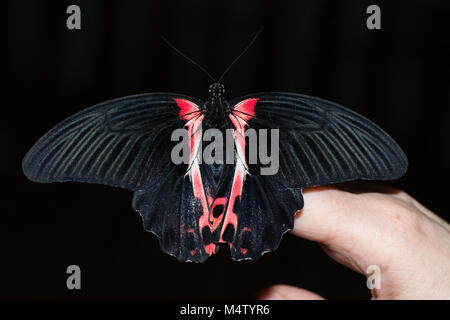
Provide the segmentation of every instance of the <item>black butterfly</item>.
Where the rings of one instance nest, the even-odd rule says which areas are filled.
[[[224,85],[217,83],[210,85],[208,102],[177,94],[165,93],[152,93],[125,97],[98,104],[74,115],[59,124],[42,137],[25,156],[22,166],[26,177],[37,182],[55,182],[74,181],[104,184],[134,190],[133,208],[141,214],[145,229],[158,235],[162,250],[182,261],[202,262],[218,250],[218,243],[229,243],[233,260],[256,259],[266,252],[276,249],[284,233],[293,227],[294,214],[303,207],[302,188],[359,179],[393,179],[401,176],[407,169],[407,158],[397,144],[375,124],[347,108],[322,99],[298,94],[273,92],[253,94],[227,102],[224,98]],[[247,164],[248,145],[242,137],[248,128],[261,129],[279,129],[279,171],[273,175],[260,175],[261,164]],[[204,130],[217,127],[221,130],[234,129],[235,164],[212,164],[200,163],[196,148]],[[173,130],[185,127],[190,133],[192,155],[188,163],[174,164],[171,160],[171,151],[178,142],[170,140]]]
[[[292,228],[295,213],[303,207],[302,188],[359,179],[393,179],[401,176],[407,169],[407,159],[401,149],[389,136],[373,123],[349,109],[328,101],[299,94],[274,92],[254,94],[227,102],[224,98],[224,86],[218,83],[261,33],[262,26],[248,45],[224,72],[217,82],[207,71],[164,39],[175,50],[198,67],[215,82],[209,87],[209,100],[205,102],[183,95],[167,93],[152,93],[125,97],[98,104],[76,114],[57,125],[39,140],[26,155],[22,164],[25,175],[31,180],[38,182],[56,182],[73,181],[104,184],[134,190],[133,208],[141,214],[145,229],[157,235],[163,251],[182,261],[202,262],[218,250],[218,243],[229,243],[233,260],[256,259],[266,252],[276,249],[284,233]],[[247,143],[246,136],[253,129],[264,131],[278,130],[277,169],[270,174],[262,174],[267,162],[254,163],[249,155],[251,143]],[[224,145],[218,151],[226,157],[231,154],[232,162],[201,163],[201,142],[208,129],[216,129],[221,132],[232,131],[231,153]],[[172,140],[172,132],[185,127],[188,132],[188,161],[177,165],[171,156],[178,142]]]

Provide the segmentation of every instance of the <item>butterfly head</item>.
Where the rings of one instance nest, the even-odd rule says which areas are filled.
[[[220,100],[224,99],[225,89],[224,85],[220,83],[214,83],[209,86],[209,101],[212,102],[220,101]]]

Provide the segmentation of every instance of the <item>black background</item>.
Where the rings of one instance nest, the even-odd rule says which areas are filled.
[[[317,244],[287,235],[276,252],[265,255],[257,262],[232,262],[225,246],[204,264],[180,263],[162,252],[155,236],[143,230],[140,218],[131,208],[132,192],[104,186],[71,183],[42,185],[25,180],[20,166],[23,156],[36,140],[59,121],[88,106],[117,97],[139,93],[164,91],[182,93],[205,100],[210,80],[160,40],[161,33],[215,75],[219,75],[241,51],[262,24],[264,31],[251,49],[237,63],[224,79],[228,99],[258,91],[288,91],[313,95],[343,104],[373,120],[389,133],[403,148],[409,159],[409,169],[406,175],[392,184],[405,190],[431,209],[448,220],[450,216],[447,206],[450,154],[450,96],[449,1],[336,1],[332,0],[282,1],[74,1],[2,1],[1,8],[1,112],[0,140],[2,149],[0,164],[3,189],[0,229],[0,298],[250,298],[259,289],[271,284],[284,283],[311,289],[329,299],[370,298],[364,277],[344,268],[327,257]],[[66,287],[66,267],[71,264],[80,265],[82,272],[82,290],[69,291]],[[82,14],[82,30],[70,31],[66,28],[66,9],[69,4],[79,4]],[[371,4],[379,4],[382,11],[382,30],[366,29],[366,7]]]

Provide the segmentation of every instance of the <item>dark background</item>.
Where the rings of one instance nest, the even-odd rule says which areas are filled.
[[[164,91],[180,93],[205,99],[210,80],[160,40],[160,33],[215,75],[219,75],[241,51],[262,24],[264,31],[251,49],[237,63],[224,79],[228,99],[258,91],[289,91],[318,96],[347,106],[376,122],[401,145],[409,159],[409,169],[406,175],[392,184],[405,190],[431,209],[448,220],[450,216],[447,206],[450,156],[450,93],[449,10],[448,1],[323,1],[87,1],[17,1],[2,1],[1,8],[1,115],[0,135],[2,150],[0,165],[3,189],[0,229],[0,298],[249,298],[259,289],[271,284],[284,283],[307,288],[330,299],[370,298],[364,277],[341,266],[326,256],[317,244],[287,235],[276,252],[265,255],[257,262],[232,262],[225,247],[203,264],[180,263],[162,252],[155,236],[143,230],[139,215],[131,209],[132,192],[104,186],[71,183],[42,185],[25,180],[20,166],[23,156],[38,138],[59,121],[88,106],[117,97],[138,93]],[[66,287],[66,267],[71,264],[80,265],[82,272],[82,291],[69,291]],[[82,30],[70,31],[66,28],[66,9],[69,4],[79,4],[82,14]],[[369,4],[379,4],[382,11],[382,29],[371,31],[366,28],[366,9]]]

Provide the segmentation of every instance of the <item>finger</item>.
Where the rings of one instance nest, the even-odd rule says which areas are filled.
[[[350,230],[354,230],[359,222],[355,220],[355,207],[359,207],[358,199],[348,192],[332,187],[319,187],[304,189],[303,193],[304,197],[304,208],[296,214],[294,228],[291,232],[298,236],[314,241],[323,243],[333,239],[338,235]],[[357,220],[361,219],[356,217]]]
[[[309,188],[304,192],[305,206],[296,216],[292,234],[319,242],[329,256],[338,262],[367,276],[372,275],[377,277],[380,287],[373,290],[375,296],[387,298],[418,296],[417,292],[426,292],[430,296],[434,296],[434,292],[445,292],[444,288],[447,282],[440,280],[432,281],[424,280],[430,278],[430,270],[438,276],[433,279],[444,279],[448,268],[445,262],[449,246],[447,229],[437,222],[433,213],[421,207],[413,198],[402,192],[352,192],[338,189],[334,187]],[[442,289],[435,289],[440,285]],[[415,294],[412,288],[417,289]]]
[[[429,218],[436,223],[437,223],[447,230],[450,231],[450,227],[449,223],[437,215],[408,194],[405,192],[403,192],[405,198],[408,198],[407,202],[408,201],[421,211],[421,212]]]
[[[274,285],[264,289],[257,298],[261,300],[324,300],[324,298],[308,290],[286,285]]]
[[[377,193],[382,194],[396,198],[401,200],[408,204],[412,205],[420,211],[434,222],[439,224],[448,230],[450,230],[450,227],[448,223],[416,200],[416,199],[404,191],[393,187],[388,185],[375,183],[370,183],[363,181],[358,181],[347,183],[339,184],[338,187],[341,190],[359,194],[367,193]]]
[[[393,246],[406,246],[415,229],[425,224],[425,216],[414,206],[405,202],[397,197],[387,194],[373,192],[365,193],[350,192],[328,186],[324,187],[304,189],[305,207],[296,215],[293,234],[322,244],[327,254],[340,263],[358,272],[365,274],[368,266],[374,264],[387,266],[394,252]]]

